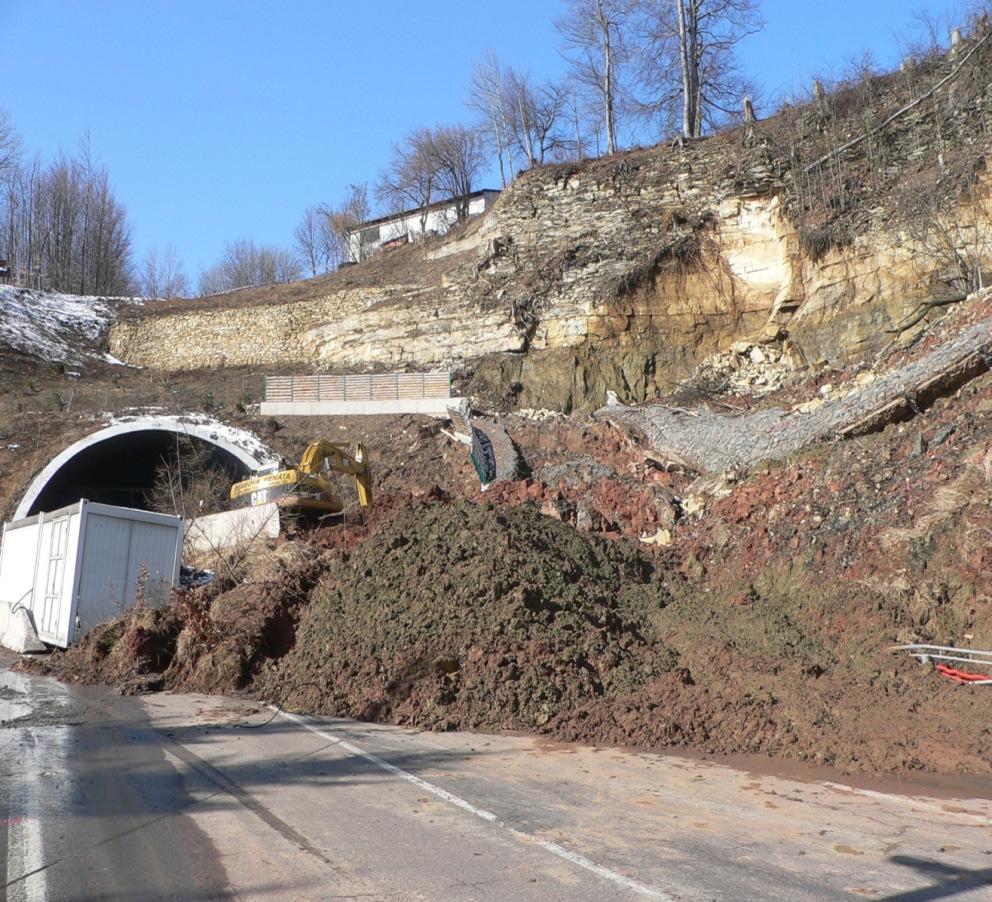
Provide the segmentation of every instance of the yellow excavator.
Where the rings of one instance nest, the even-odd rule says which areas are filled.
[[[329,474],[338,473],[354,476],[360,507],[368,506],[371,501],[371,473],[363,445],[357,444],[355,454],[350,453],[347,446],[325,441],[315,441],[306,448],[298,465],[263,473],[234,484],[230,491],[230,499],[237,506],[254,506],[275,502],[284,510],[307,515],[323,515],[340,513],[345,505],[336,492]]]

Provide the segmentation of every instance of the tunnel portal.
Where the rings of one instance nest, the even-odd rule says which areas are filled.
[[[200,451],[211,467],[219,468],[233,482],[271,463],[273,454],[251,434],[209,424],[191,424],[178,418],[150,417],[130,423],[114,425],[85,438],[66,449],[54,458],[33,481],[14,515],[20,519],[43,511],[49,512],[75,503],[83,498],[96,502],[145,509],[158,471],[181,442]]]
[[[45,486],[32,505],[28,514],[55,510],[73,504],[81,498],[96,502],[146,510],[148,497],[152,490],[157,472],[176,449],[176,435],[161,431],[136,431],[113,437],[83,450],[64,465]],[[245,477],[248,469],[229,453],[215,446],[202,447],[205,443],[199,439],[188,439],[191,445],[200,446],[209,464],[226,472],[232,482]]]

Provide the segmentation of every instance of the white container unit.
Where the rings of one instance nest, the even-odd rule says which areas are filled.
[[[64,649],[94,626],[118,615],[121,609],[135,604],[143,574],[142,601],[151,607],[165,604],[173,587],[178,584],[183,542],[183,520],[178,517],[83,501],[72,506],[5,524],[0,549],[0,602],[23,605],[29,609],[40,640]]]

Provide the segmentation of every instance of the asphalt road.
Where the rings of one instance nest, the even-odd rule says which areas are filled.
[[[814,899],[964,900],[992,898],[992,804],[985,798],[931,798],[776,776],[691,759],[542,743],[527,737],[424,733],[337,720],[301,718],[218,697],[159,695],[135,700],[0,671],[0,850],[0,881],[9,899],[477,899]]]

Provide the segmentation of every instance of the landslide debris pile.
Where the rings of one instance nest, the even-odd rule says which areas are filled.
[[[651,616],[667,604],[669,596],[650,563],[629,546],[589,537],[528,507],[504,509],[462,503],[408,507],[365,543],[315,590],[292,651],[260,681],[259,688],[293,709],[443,729],[543,729],[590,699],[635,691],[658,671],[675,666],[677,658],[652,631]]]
[[[407,502],[357,534],[338,529],[267,548],[211,586],[182,595],[164,611],[136,610],[93,631],[80,646],[52,657],[46,669],[64,680],[113,683],[124,693],[160,689],[238,691],[300,711],[438,729],[525,730],[572,742],[780,755],[862,771],[990,772],[992,761],[986,742],[992,695],[952,686],[887,649],[896,641],[985,641],[990,593],[983,545],[992,490],[992,456],[976,458],[940,505],[967,491],[974,501],[959,518],[948,513],[908,532],[886,529],[894,512],[872,500],[863,482],[889,451],[851,445],[852,490],[817,493],[809,483],[833,485],[833,471],[820,472],[815,460],[755,476],[716,504],[709,518],[684,524],[680,541],[650,557],[623,539],[604,540],[525,505],[505,507],[437,499]],[[861,539],[846,512],[863,500],[864,526],[883,542]],[[773,540],[763,525],[772,516],[784,541]],[[802,502],[814,496],[832,507],[810,510]],[[961,565],[961,548],[971,549],[972,566]]]
[[[868,381],[853,386],[837,397],[818,398],[788,410],[776,407],[732,415],[715,412],[704,406],[691,410],[658,404],[637,406],[607,405],[596,412],[595,416],[618,425],[626,425],[645,436],[651,447],[663,457],[707,474],[752,466],[764,459],[782,459],[813,442],[833,436],[847,436],[877,430],[894,421],[908,418],[937,398],[947,394],[988,370],[992,359],[992,318],[985,314],[955,334],[926,349],[915,359],[880,373],[867,372]],[[970,296],[973,305],[987,308],[991,296],[985,291]]]

